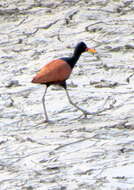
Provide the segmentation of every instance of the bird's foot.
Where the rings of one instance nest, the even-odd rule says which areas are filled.
[[[46,119],[45,118],[44,123],[53,124],[56,122],[48,119]]]
[[[84,118],[87,118],[88,115],[91,115],[91,113],[85,110],[80,110],[82,111],[82,115],[79,117],[83,117],[84,115]]]
[[[87,115],[89,115],[88,112],[83,112],[84,118],[87,118]]]
[[[46,119],[45,118],[44,123],[48,123],[50,121]]]
[[[48,123],[49,121],[48,116],[45,116],[45,118],[44,123]]]

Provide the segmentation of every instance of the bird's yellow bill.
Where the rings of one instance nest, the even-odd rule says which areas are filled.
[[[95,53],[98,52],[94,49],[90,48],[86,48],[87,53],[88,52]]]

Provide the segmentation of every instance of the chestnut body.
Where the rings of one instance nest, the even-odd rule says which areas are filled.
[[[63,61],[64,60],[56,59],[58,60],[54,60],[50,62],[41,69],[33,79],[32,82],[34,83],[47,84],[52,83],[50,84],[54,83],[57,84],[68,79],[72,71],[71,67],[70,66],[67,62]]]

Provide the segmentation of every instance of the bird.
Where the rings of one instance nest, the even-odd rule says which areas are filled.
[[[95,53],[98,52],[94,49],[86,47],[88,46],[83,42],[79,42],[76,46],[72,55],[73,56],[68,57],[64,57],[57,59],[55,59],[51,61],[41,68],[38,73],[34,76],[31,82],[33,83],[37,83],[46,85],[45,91],[43,96],[42,99],[43,106],[45,117],[45,122],[48,122],[49,120],[46,108],[45,102],[45,98],[47,91],[48,87],[51,85],[58,85],[64,88],[69,102],[71,104],[77,109],[81,111],[84,115],[85,116],[87,116],[88,112],[85,110],[81,108],[75,103],[71,100],[70,96],[67,89],[67,85],[66,81],[69,77],[72,72],[73,69],[76,64],[82,53],[87,52]]]

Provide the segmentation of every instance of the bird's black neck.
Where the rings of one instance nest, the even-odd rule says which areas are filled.
[[[71,62],[70,66],[73,68],[77,62],[81,55],[81,52],[79,52],[75,50],[71,58]]]
[[[81,55],[81,52],[79,52],[75,50],[72,56],[71,57],[67,57],[61,58],[63,60],[67,62],[71,67],[72,69],[74,67]]]

